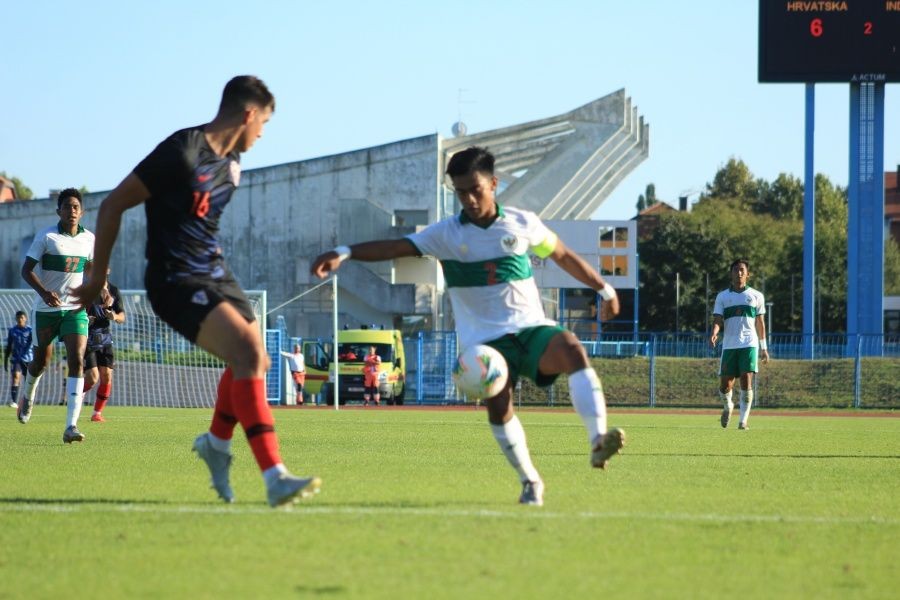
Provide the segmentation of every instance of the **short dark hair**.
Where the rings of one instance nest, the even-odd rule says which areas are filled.
[[[60,192],[57,198],[57,205],[58,209],[60,209],[65,199],[70,198],[74,198],[78,200],[80,205],[83,205],[82,195],[80,191],[74,188],[66,188]]]
[[[494,176],[494,169],[495,157],[486,148],[475,146],[471,147],[456,153],[451,158],[446,169],[446,174],[452,177],[467,175],[478,171]]]
[[[241,75],[233,78],[227,83],[223,91],[221,102],[219,108],[220,112],[232,113],[244,110],[248,104],[254,104],[263,108],[270,108],[274,113],[275,107],[275,98],[261,79],[251,75]]]
[[[739,258],[732,262],[730,266],[729,271],[733,270],[736,266],[740,264],[744,264],[749,273],[750,267],[749,259]]]
[[[15,313],[15,317],[17,320],[20,316],[28,318],[25,312],[21,310],[19,310]]]

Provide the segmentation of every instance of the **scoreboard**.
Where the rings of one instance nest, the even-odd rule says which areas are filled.
[[[900,0],[760,0],[759,23],[759,81],[805,83],[828,82],[900,82]]]

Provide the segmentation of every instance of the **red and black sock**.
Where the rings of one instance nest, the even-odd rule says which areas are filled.
[[[94,405],[94,411],[98,413],[102,411],[106,404],[111,394],[112,383],[102,383],[97,387],[95,407]]]
[[[232,400],[233,373],[230,367],[225,369],[221,377],[217,390],[217,398],[210,428],[210,432],[219,439],[228,440],[232,438],[234,429],[239,421],[234,415]]]
[[[265,390],[265,381],[261,378],[251,378],[247,379],[234,380],[231,388],[234,413],[244,430],[249,444],[261,471],[265,471],[281,462],[278,443],[274,427],[274,419],[267,401]]]

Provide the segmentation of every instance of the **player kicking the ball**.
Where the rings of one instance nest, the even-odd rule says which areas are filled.
[[[264,377],[269,365],[257,324],[249,302],[224,261],[217,235],[221,216],[240,180],[240,154],[251,148],[275,109],[274,97],[260,79],[250,76],[237,76],[225,86],[218,112],[210,123],[177,131],[158,145],[104,200],[98,212],[94,261],[96,273],[105,273],[124,211],[144,202],[147,219],[147,267],[144,281],[154,313],[184,336],[227,364],[220,381],[210,430],[196,438],[193,448],[210,469],[213,487],[224,502],[233,502],[234,495],[230,486],[231,440],[235,426],[240,422],[265,481],[270,506],[285,505],[318,492],[321,482],[317,477],[301,478],[289,474],[281,460],[273,419],[266,397]],[[92,278],[74,292],[84,305],[94,300],[103,286],[103,277]]]
[[[403,239],[365,242],[351,247],[341,246],[316,258],[310,271],[321,278],[338,268],[343,260],[379,261],[401,257],[431,255],[440,260],[453,308],[461,348],[483,343],[496,348],[504,357],[510,370],[507,385],[498,395],[485,400],[492,432],[505,456],[518,474],[522,485],[520,504],[542,505],[544,484],[530,457],[524,430],[513,410],[512,391],[519,376],[527,377],[542,387],[550,386],[561,373],[567,373],[572,403],[586,426],[591,447],[590,462],[595,468],[605,468],[608,461],[626,443],[623,429],[607,430],[606,405],[601,383],[577,337],[545,317],[539,292],[533,277],[528,252],[553,259],[562,269],[592,289],[597,290],[604,299],[602,314],[607,318],[619,312],[618,296],[594,269],[556,237],[534,213],[497,204],[495,197],[498,181],[494,174],[494,157],[484,148],[471,147],[452,156],[446,170],[463,208],[459,215],[447,218]]]

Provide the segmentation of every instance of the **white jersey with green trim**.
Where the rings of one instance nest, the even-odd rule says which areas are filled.
[[[557,236],[532,212],[498,205],[498,218],[484,229],[470,221],[464,213],[447,218],[407,237],[421,254],[436,257],[440,262],[453,309],[461,348],[492,340],[528,327],[557,324],[545,315],[539,291],[532,274],[529,250],[540,258],[547,258],[557,246]]]
[[[82,285],[85,265],[93,261],[95,235],[80,225],[74,236],[62,231],[58,224],[39,231],[36,235],[26,255],[37,261],[35,272],[47,290],[56,293],[61,303],[59,307],[49,307],[38,295],[34,303],[34,310],[40,312],[80,309],[80,306],[69,293],[69,289]]]
[[[762,293],[748,286],[739,292],[730,288],[722,291],[717,295],[712,314],[722,316],[724,323],[724,329],[722,337],[723,349],[733,349],[753,347],[758,346],[759,341],[756,329],[756,317],[766,313],[764,297]]]

